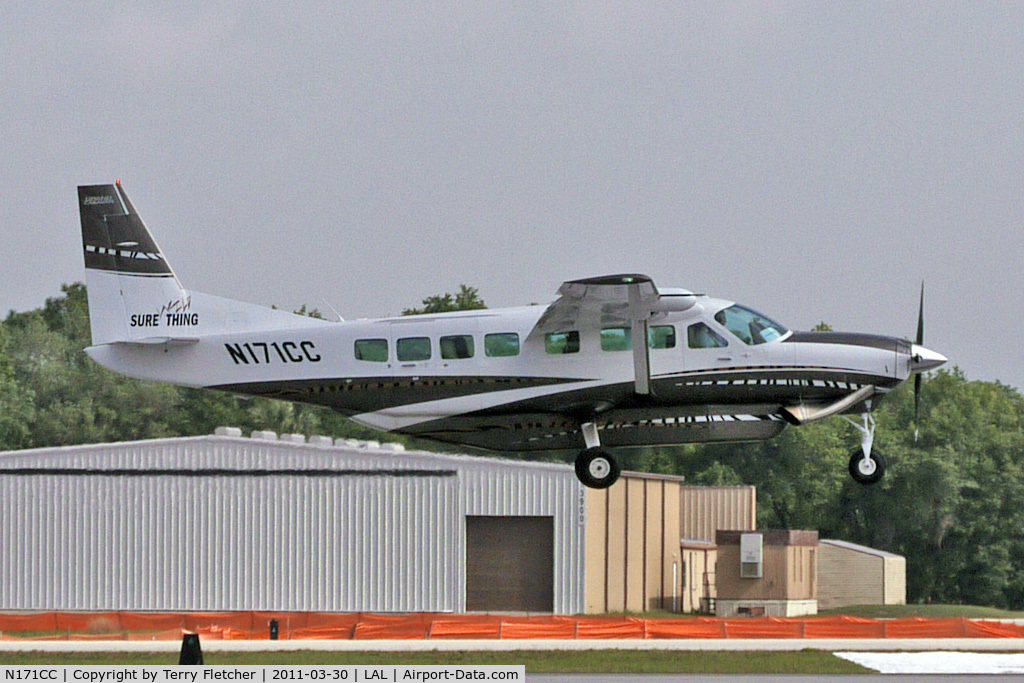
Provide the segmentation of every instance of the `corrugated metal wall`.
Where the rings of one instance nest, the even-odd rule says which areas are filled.
[[[756,488],[751,486],[700,487],[682,486],[681,491],[680,514],[680,530],[683,538],[715,542],[715,535],[718,530],[736,530],[751,531],[756,529]]]
[[[0,609],[191,610],[462,611],[465,605],[465,515],[552,515],[555,549],[554,610],[559,613],[582,612],[583,574],[582,490],[569,467],[430,454],[305,445],[229,437],[197,437],[0,454]],[[388,469],[387,476],[366,471]]]

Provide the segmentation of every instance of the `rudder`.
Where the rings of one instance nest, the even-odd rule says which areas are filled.
[[[78,191],[92,339],[94,345],[123,341],[136,341],[162,336],[161,315],[171,312],[187,315],[192,299],[183,288],[118,181],[115,185],[78,186]]]

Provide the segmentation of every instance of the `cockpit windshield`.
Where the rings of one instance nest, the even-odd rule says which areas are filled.
[[[715,320],[748,345],[757,345],[766,343],[776,340],[788,332],[786,328],[757,312],[738,305],[734,305],[715,313]]]

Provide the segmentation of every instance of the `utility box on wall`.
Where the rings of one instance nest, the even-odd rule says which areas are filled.
[[[762,549],[763,535],[760,533],[745,533],[740,536],[740,578],[762,578],[763,574],[763,556]]]

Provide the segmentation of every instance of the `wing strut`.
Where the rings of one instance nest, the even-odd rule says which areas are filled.
[[[635,393],[644,396],[651,395],[650,361],[648,343],[648,322],[649,312],[644,310],[639,286],[634,284],[628,286],[629,305],[631,313],[631,336],[633,356]]]
[[[528,336],[527,343],[539,343],[544,334],[579,328],[594,330],[612,326],[629,327],[633,351],[634,389],[637,395],[648,396],[652,394],[648,340],[648,322],[653,315],[690,310],[696,303],[697,294],[684,290],[660,292],[650,277],[640,274],[618,274],[564,282],[559,289],[560,297],[545,310]]]

